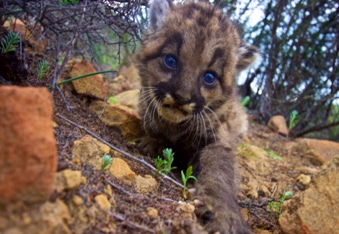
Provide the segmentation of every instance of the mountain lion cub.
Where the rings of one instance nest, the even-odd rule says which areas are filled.
[[[175,153],[174,157],[176,166],[181,169],[185,169],[189,166],[193,165],[193,172],[199,181],[195,184],[196,191],[193,197],[197,205],[196,212],[197,216],[208,232],[233,233],[252,233],[241,216],[237,202],[235,178],[234,152],[237,142],[247,130],[247,119],[237,95],[236,84],[236,76],[256,60],[258,49],[247,45],[241,40],[236,27],[221,11],[206,3],[190,3],[173,5],[170,0],[154,0],[151,5],[150,32],[143,42],[142,47],[137,56],[137,65],[140,73],[142,86],[140,97],[139,111],[142,117],[142,123],[146,136],[138,141],[138,145],[143,153],[156,156],[165,148],[172,148]]]

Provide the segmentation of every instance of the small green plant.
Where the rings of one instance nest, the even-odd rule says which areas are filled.
[[[113,104],[118,104],[118,103],[117,99],[113,96],[110,96],[108,100],[108,103]]]
[[[278,219],[279,217],[279,216],[282,211],[282,204],[286,199],[286,198],[291,196],[294,194],[290,191],[285,191],[282,195],[280,199],[277,201],[272,201],[268,202],[268,205],[269,211],[273,212],[277,212],[278,214]]]
[[[101,171],[103,171],[112,161],[112,157],[110,155],[106,154],[102,157]]]
[[[158,173],[160,174],[167,175],[171,170],[176,168],[177,167],[172,167],[172,164],[174,160],[174,153],[171,148],[167,148],[162,151],[163,155],[163,158],[162,158],[158,155],[156,159],[154,160],[156,167]]]
[[[43,60],[39,62],[38,65],[37,69],[38,75],[38,80],[42,79],[46,74],[49,71],[50,67],[49,62],[45,60]]]
[[[55,85],[60,85],[65,84],[71,82],[75,80],[82,79],[86,77],[93,76],[98,74],[102,74],[107,73],[118,72],[114,70],[104,70],[106,71],[102,71],[90,73],[74,77],[60,82]],[[52,86],[49,86],[48,89],[52,89]]]
[[[2,53],[6,53],[11,51],[15,51],[17,49],[17,45],[20,41],[20,37],[15,33],[14,32],[10,32],[2,39],[1,44],[1,51]]]
[[[271,151],[267,150],[264,151],[268,154],[267,155],[275,159],[280,160],[282,159],[281,156],[280,156],[276,154]]]
[[[251,97],[248,96],[244,97],[241,101],[241,105],[244,107],[249,103],[250,99],[250,98]]]
[[[182,180],[184,188],[183,192],[183,196],[186,200],[188,191],[187,188],[187,182],[189,179],[193,179],[193,180],[197,181],[197,178],[192,175],[192,166],[189,166],[187,169],[185,175],[183,171],[181,171]]]
[[[299,121],[297,117],[298,116],[298,112],[295,110],[294,110],[290,113],[289,126],[289,130],[293,129],[295,126]]]
[[[63,0],[59,2],[61,3],[60,4],[65,6],[78,4],[80,0]]]

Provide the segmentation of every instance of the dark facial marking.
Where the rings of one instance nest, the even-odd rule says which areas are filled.
[[[224,49],[220,48],[217,48],[214,52],[214,53],[211,60],[208,65],[208,67],[210,67],[215,63],[217,59],[222,58],[223,58],[223,57],[225,53]]]

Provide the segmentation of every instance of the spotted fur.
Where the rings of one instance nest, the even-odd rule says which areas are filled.
[[[206,3],[191,3],[174,5],[170,1],[162,0],[154,0],[151,6],[151,30],[144,40],[140,51],[137,56],[137,64],[141,78],[142,87],[140,98],[139,110],[146,136],[138,141],[138,145],[143,153],[155,156],[164,148],[172,148],[175,153],[175,163],[177,167],[185,168],[193,164],[194,173],[198,178],[196,185],[197,192],[195,198],[205,204],[197,209],[196,213],[201,222],[209,232],[232,233],[251,233],[240,214],[236,196],[234,157],[233,152],[237,142],[247,130],[247,120],[239,101],[236,88],[236,77],[240,71],[246,68],[255,61],[259,50],[255,47],[246,45],[240,38],[236,26],[219,10]]]

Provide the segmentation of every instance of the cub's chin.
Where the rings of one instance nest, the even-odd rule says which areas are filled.
[[[178,124],[183,122],[187,120],[191,117],[191,115],[183,110],[179,107],[173,107],[165,105],[161,105],[163,106],[158,106],[157,109],[159,116],[163,119],[169,122],[174,124]]]

